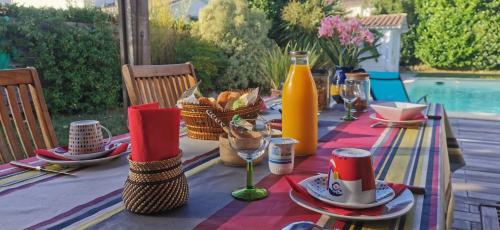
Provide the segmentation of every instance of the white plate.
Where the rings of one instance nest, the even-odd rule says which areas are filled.
[[[367,204],[359,203],[344,203],[342,198],[331,195],[328,191],[326,183],[328,175],[324,174],[314,176],[310,177],[298,183],[302,186],[307,190],[310,195],[326,203],[336,206],[353,209],[361,209],[374,207],[382,205],[387,203],[393,199],[395,195],[393,189],[388,186],[384,181],[376,181],[376,198],[375,202]]]
[[[401,125],[405,125],[418,124],[423,122],[427,120],[426,119],[425,117],[420,118],[422,119],[408,120],[399,121],[393,120],[388,120],[381,118],[377,117],[375,113],[374,113],[370,115],[370,119],[378,121],[383,123]]]
[[[49,163],[56,164],[63,166],[71,167],[80,166],[87,166],[101,164],[117,158],[127,154],[130,152],[128,151],[124,151],[123,153],[116,155],[108,157],[94,159],[84,160],[66,161],[62,160],[58,160],[41,156],[40,155],[36,155],[37,158],[47,162]]]
[[[308,202],[303,200],[295,194],[295,192],[291,189],[289,194],[291,199],[300,206],[318,213],[330,216],[336,218],[345,220],[364,221],[368,221],[383,220],[392,219],[403,215],[409,212],[414,205],[414,199],[413,195],[411,191],[406,188],[399,196],[384,205],[384,210],[381,215],[377,216],[357,215],[346,216],[341,214],[335,213],[330,212],[320,207],[318,207]]]
[[[118,144],[112,144],[114,143],[106,145],[104,151],[93,153],[82,154],[74,155],[76,154],[71,154],[66,150],[62,148],[57,148],[51,151],[53,153],[62,157],[77,161],[82,160],[87,160],[99,158],[106,155],[112,151],[117,147],[118,147]]]

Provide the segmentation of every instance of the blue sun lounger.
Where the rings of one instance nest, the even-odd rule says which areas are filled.
[[[397,72],[368,72],[370,76],[371,88],[371,92],[372,96],[375,101],[390,101],[407,102],[411,102],[408,94],[405,88],[399,73]],[[419,103],[422,101],[426,103],[427,101],[427,96],[423,96],[415,102]]]

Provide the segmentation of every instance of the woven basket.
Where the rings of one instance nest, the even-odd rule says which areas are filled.
[[[160,161],[146,162],[138,162],[132,161],[129,157],[130,170],[127,178],[122,196],[126,209],[132,212],[140,214],[150,214],[162,212],[183,206],[188,201],[188,187],[187,180],[181,168],[181,153],[176,157]]]
[[[245,119],[255,119],[260,111],[262,106],[263,101],[260,98],[259,101],[253,105],[229,111],[219,111],[211,106],[187,104],[184,104],[181,112],[181,116],[185,123],[188,130],[188,137],[196,139],[209,140],[218,140],[220,134],[224,132],[222,128],[211,118],[206,113],[207,109],[211,111],[227,126],[234,115],[239,115]]]

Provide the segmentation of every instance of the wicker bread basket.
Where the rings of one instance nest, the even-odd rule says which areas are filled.
[[[125,209],[135,213],[144,214],[154,214],[183,206],[188,201],[188,187],[187,180],[182,170],[181,161],[181,153],[176,157],[160,161],[146,162],[135,162],[129,158],[130,169],[128,177],[125,183],[124,191],[122,195]]]
[[[219,135],[224,132],[220,125],[207,115],[206,111],[209,110],[213,112],[224,124],[228,125],[234,115],[239,115],[245,119],[255,119],[261,109],[263,102],[260,98],[258,102],[252,105],[234,110],[224,111],[220,111],[211,106],[203,105],[183,104],[183,108],[181,110],[181,116],[185,123],[188,130],[188,137],[195,139],[210,140],[219,140]]]

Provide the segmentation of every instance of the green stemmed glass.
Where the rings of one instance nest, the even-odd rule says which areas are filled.
[[[232,196],[239,200],[250,201],[259,200],[268,196],[267,189],[254,187],[253,182],[253,161],[263,155],[270,142],[270,136],[265,132],[260,132],[250,123],[244,120],[232,120],[230,125],[228,137],[231,148],[235,150],[240,157],[246,161],[246,168],[247,174],[246,183],[246,187],[233,191]]]
[[[343,120],[348,121],[352,121],[358,119],[352,115],[352,105],[356,100],[359,96],[361,92],[360,89],[358,82],[354,80],[346,80],[344,84],[340,85],[340,94],[347,106],[346,111],[347,109],[347,115],[343,117]]]

